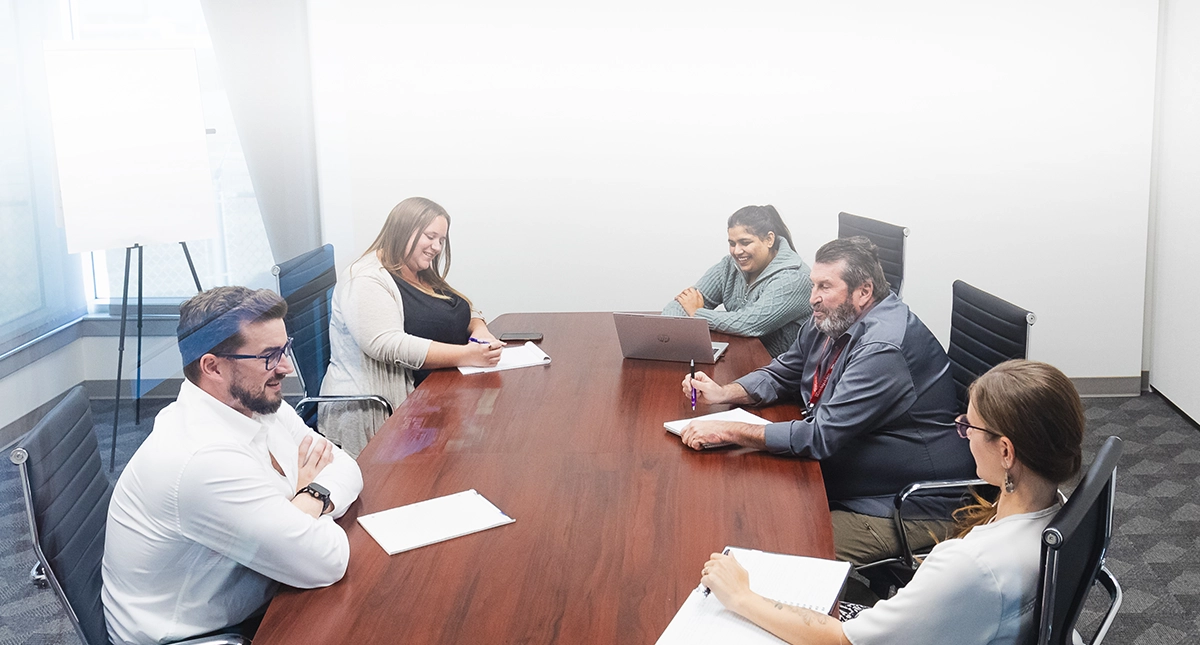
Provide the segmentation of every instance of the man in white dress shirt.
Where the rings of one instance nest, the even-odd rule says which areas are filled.
[[[102,597],[110,639],[115,643],[155,643],[179,640],[254,623],[281,583],[302,589],[331,585],[343,577],[350,557],[347,536],[333,519],[342,515],[362,490],[361,474],[354,460],[307,427],[281,396],[281,380],[293,370],[285,351],[290,344],[283,321],[287,304],[272,291],[222,286],[199,294],[182,304],[178,335],[185,377],[178,399],[156,417],[153,430],[120,476],[110,503],[104,554]]]

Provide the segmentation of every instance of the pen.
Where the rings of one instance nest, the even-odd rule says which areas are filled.
[[[470,337],[468,341],[480,344],[488,345],[492,344],[488,341],[482,340],[472,337]]]
[[[711,589],[705,586],[703,594],[706,598],[711,593]],[[729,555],[730,551],[730,547],[726,547],[721,554],[725,555]]]
[[[694,385],[695,373],[695,364],[694,360],[690,360],[690,377],[692,381],[691,396],[691,402],[692,410],[695,411],[696,407],[696,390]]]

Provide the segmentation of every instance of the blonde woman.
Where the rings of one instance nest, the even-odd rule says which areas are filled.
[[[498,363],[502,345],[487,328],[481,313],[473,309],[470,300],[445,280],[450,267],[450,217],[442,207],[427,198],[413,197],[400,202],[390,213],[374,243],[340,278],[333,297],[330,326],[331,360],[321,388],[321,394],[379,394],[396,407],[434,369],[461,366],[489,366]],[[321,404],[319,430],[356,458],[387,416],[379,406],[364,402]]]
[[[971,385],[968,412],[955,420],[960,436],[969,441],[979,477],[1001,488],[996,504],[983,503],[960,510],[960,535],[936,545],[906,587],[844,623],[823,614],[770,601],[750,591],[748,574],[733,557],[714,554],[702,570],[702,580],[725,606],[791,643],[872,645],[877,643],[972,644],[1030,643],[1037,630],[1033,618],[1040,561],[1040,533],[1061,507],[1057,494],[1058,485],[1075,477],[1081,466],[1081,444],[1085,420],[1078,393],[1064,374],[1048,364],[1016,359],[993,368]]]

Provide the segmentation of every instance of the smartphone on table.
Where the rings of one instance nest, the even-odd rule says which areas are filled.
[[[525,342],[530,341],[537,342],[543,340],[543,334],[536,332],[506,332],[499,335],[498,339],[503,342]]]

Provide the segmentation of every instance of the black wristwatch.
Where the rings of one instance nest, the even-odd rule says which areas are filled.
[[[297,491],[296,495],[307,494],[323,502],[323,509],[321,513],[323,515],[330,512],[335,507],[331,500],[329,490],[320,484],[314,482]]]

